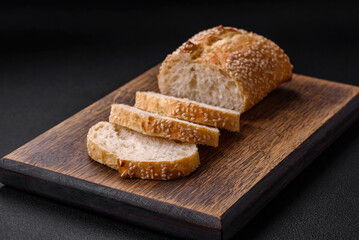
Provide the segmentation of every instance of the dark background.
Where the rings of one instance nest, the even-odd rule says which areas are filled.
[[[241,28],[261,34],[278,43],[290,57],[294,68],[294,72],[340,82],[358,85],[359,25],[358,6],[353,3],[340,1],[336,3],[286,2],[257,2],[215,3],[150,4],[140,5],[60,5],[50,6],[10,5],[0,8],[0,155],[3,156],[97,100],[163,60],[165,56],[198,31],[221,24]],[[244,239],[359,239],[359,121],[357,121],[243,229],[234,237]],[[65,205],[17,190],[0,184],[0,239],[170,239],[170,237]]]

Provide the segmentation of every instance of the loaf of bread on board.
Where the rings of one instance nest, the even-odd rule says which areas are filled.
[[[292,75],[292,66],[288,57],[280,47],[273,42],[264,37],[254,33],[231,27],[218,26],[198,33],[191,38],[165,59],[160,68],[158,79],[159,90],[162,94],[189,99],[237,111],[243,113],[261,100],[270,92],[280,84],[291,79]]]

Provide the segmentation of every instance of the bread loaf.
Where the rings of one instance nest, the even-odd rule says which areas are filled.
[[[280,47],[273,42],[260,35],[231,27],[218,26],[201,32],[195,35],[191,38],[165,59],[160,68],[158,76],[158,83],[160,91],[162,94],[189,99],[229,109],[232,109],[242,113],[250,108],[262,99],[271,91],[282,83],[291,79],[292,73],[292,66],[288,57]]]
[[[151,92],[136,92],[136,100],[135,107],[147,111],[156,113],[167,116],[189,121],[192,122],[226,129],[233,131],[238,132],[240,127],[239,123],[240,119],[240,113],[235,111],[217,107],[202,103],[186,99],[173,97]]]
[[[220,134],[218,128],[209,127],[189,122],[152,113],[138,109],[134,107],[122,104],[112,104],[109,120],[112,123],[117,124],[147,135],[177,140],[185,142],[201,144],[217,147]]]
[[[87,137],[87,146],[89,155],[93,160],[119,171],[122,177],[127,178],[137,178],[146,179],[167,180],[187,176],[196,169],[200,164],[198,150],[195,144],[183,143],[177,143],[174,141],[161,138],[152,137],[141,134],[124,127],[119,126],[108,122],[100,122],[90,128]]]

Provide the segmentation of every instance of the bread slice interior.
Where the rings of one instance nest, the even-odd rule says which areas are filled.
[[[188,99],[216,106],[223,108],[235,110],[241,113],[244,106],[245,100],[244,98],[245,94],[241,92],[237,82],[226,73],[213,65],[205,65],[195,61],[189,56],[181,55],[180,57],[176,56],[171,59],[171,63],[163,64],[161,68],[161,72],[159,76],[159,87],[162,94],[169,95],[181,98],[188,98]]]
[[[195,144],[185,143],[181,143],[166,139],[148,136],[142,134],[124,127],[119,126],[108,122],[100,122],[90,128],[87,138],[88,151],[91,158],[98,162],[120,171],[124,177],[134,177],[154,179],[166,179],[179,177],[187,175],[198,167],[199,163],[199,159],[198,150]]]

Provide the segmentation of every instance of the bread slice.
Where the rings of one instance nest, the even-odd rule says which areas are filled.
[[[162,94],[189,99],[229,109],[232,109],[242,113],[249,109],[266,96],[271,91],[282,83],[291,79],[292,75],[292,66],[288,57],[280,47],[268,39],[260,35],[243,30],[231,27],[218,26],[201,32],[195,35],[191,38],[165,59],[160,68],[158,76],[158,83],[160,91]]]
[[[189,122],[152,113],[138,109],[134,107],[122,104],[113,104],[111,107],[111,111],[109,119],[110,122],[116,124],[127,127],[138,132],[148,135],[172,139],[192,143],[203,144],[216,147],[218,146],[219,136],[219,130],[216,128],[209,127]]]
[[[161,138],[147,136],[126,128],[107,122],[100,122],[90,128],[87,137],[87,146],[89,155],[93,160],[117,170],[121,173],[121,177],[130,178],[165,180],[173,179],[186,176],[195,170],[200,164],[198,150],[195,144],[185,143],[178,143],[174,141]]]
[[[136,92],[136,100],[135,107],[147,111],[156,113],[167,116],[189,121],[196,123],[217,127],[226,129],[232,131],[239,132],[240,124],[239,126],[240,113],[235,111],[217,107],[198,102],[185,99],[168,96],[152,92]]]

